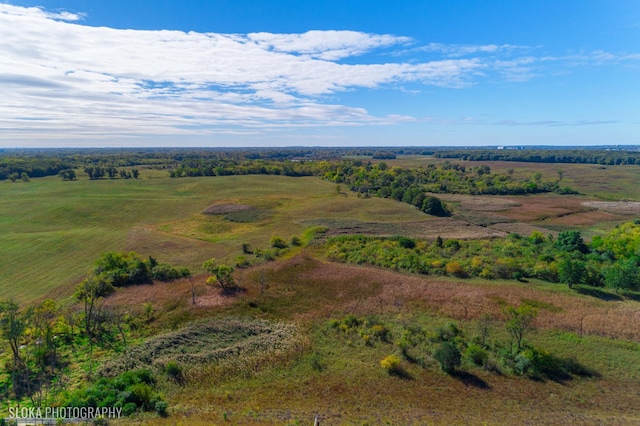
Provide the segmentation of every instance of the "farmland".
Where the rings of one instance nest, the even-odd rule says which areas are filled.
[[[332,239],[362,234],[388,245],[402,237],[415,241],[422,256],[441,239],[444,253],[453,245],[466,251],[464,241],[472,240],[488,246],[532,235],[549,243],[568,230],[579,231],[590,245],[593,237],[605,239],[616,226],[636,220],[640,215],[634,185],[640,177],[638,165],[557,164],[449,161],[470,168],[485,165],[521,184],[540,172],[542,182],[552,182],[562,172],[562,182],[580,194],[536,193],[525,195],[435,193],[451,211],[451,217],[430,216],[409,203],[356,191],[317,176],[247,175],[170,177],[167,170],[141,167],[139,179],[90,179],[78,168],[78,180],[64,181],[54,175],[21,182],[0,181],[0,296],[26,306],[51,298],[63,307],[75,304],[74,291],[94,269],[96,260],[106,252],[131,252],[192,271],[189,278],[122,287],[99,301],[105,309],[128,316],[128,323],[107,347],[79,335],[74,341],[81,358],[59,347],[75,390],[92,381],[94,345],[99,348],[95,368],[107,370],[126,356],[147,358],[168,342],[190,342],[153,359],[154,389],[165,405],[161,415],[132,411],[140,423],[159,424],[273,424],[311,423],[317,414],[326,424],[430,423],[637,423],[640,335],[640,294],[633,288],[594,287],[582,281],[570,286],[523,273],[525,279],[461,277],[441,266],[429,265],[429,274],[408,273],[406,269],[339,263],[331,254]],[[511,306],[535,310],[534,328],[525,337],[526,344],[570,370],[543,373],[518,367],[507,323]],[[479,344],[481,325],[489,318],[483,349],[490,364],[474,365],[468,357],[453,375],[441,371],[434,354],[450,338],[436,337],[453,323],[458,331],[453,341],[463,350]],[[225,292],[211,284],[202,263],[214,257],[219,264],[235,265],[236,292]],[[412,155],[383,161],[390,167],[416,169],[448,160]],[[230,340],[212,352],[188,337],[200,333],[212,342]],[[402,353],[399,370],[385,370],[380,360]],[[398,343],[410,331],[422,337],[407,347]],[[190,363],[179,351],[196,351],[202,362]],[[82,395],[73,394],[65,401],[80,401]],[[169,376],[166,364],[179,365]],[[277,249],[274,236],[285,244]]]

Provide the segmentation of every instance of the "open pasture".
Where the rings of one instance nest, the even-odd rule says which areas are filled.
[[[238,176],[178,179],[162,178],[135,180],[91,180],[81,179],[65,183],[54,177],[31,180],[28,184],[2,182],[0,196],[0,255],[2,271],[0,278],[0,293],[5,298],[14,298],[20,302],[29,302],[46,296],[61,297],[68,296],[76,285],[92,269],[93,263],[102,253],[110,251],[136,251],[145,256],[152,255],[160,261],[189,267],[197,272],[203,261],[210,258],[231,259],[241,253],[241,243],[248,243],[253,247],[268,247],[271,236],[278,235],[288,240],[294,235],[299,235],[305,227],[300,221],[311,218],[354,218],[366,221],[415,221],[429,219],[412,206],[385,199],[358,199],[352,194],[337,194],[334,185],[316,178],[297,178],[274,176]],[[219,203],[247,203],[270,213],[254,222],[237,222],[226,220],[224,215],[203,215],[205,209]]]

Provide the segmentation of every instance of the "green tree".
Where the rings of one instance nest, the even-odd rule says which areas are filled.
[[[24,316],[20,313],[18,305],[14,300],[0,302],[0,333],[10,346],[13,356],[13,362],[14,366],[22,365],[23,363],[22,357],[20,353],[20,342],[26,330],[26,322]]]
[[[507,306],[504,311],[506,317],[506,321],[505,325],[512,338],[512,343],[515,343],[518,352],[522,349],[524,337],[527,332],[532,329],[534,320],[537,315],[537,311],[534,307],[525,304],[517,308],[511,306]]]
[[[71,169],[64,169],[66,170],[61,170],[58,174],[62,179],[64,181],[72,181],[77,179],[75,170]]]
[[[435,352],[434,357],[438,362],[445,373],[450,374],[454,373],[456,368],[461,365],[461,354],[459,350],[455,344],[451,342],[446,341],[441,344]]]
[[[21,175],[21,180],[24,182],[30,182],[30,180],[29,176],[26,172],[22,172]]]
[[[9,344],[13,357],[11,365],[12,371],[11,375],[14,392],[19,393],[19,384],[21,381],[20,377],[24,376],[24,382],[29,386],[29,371],[20,352],[20,344],[21,340],[24,336],[27,326],[25,315],[20,312],[18,304],[12,300],[0,302],[0,336]]]
[[[216,259],[213,258],[203,263],[203,269],[213,275],[207,280],[207,284],[211,285],[216,284],[220,286],[224,290],[228,290],[238,288],[232,275],[235,269],[231,266],[225,265],[216,265]]]
[[[561,282],[567,284],[569,288],[573,288],[573,285],[581,283],[584,281],[587,274],[586,263],[580,260],[568,258],[563,258],[558,264],[558,275]]]
[[[603,274],[605,279],[604,282],[606,286],[612,288],[617,293],[619,289],[637,289],[639,284],[639,273],[640,271],[634,259],[630,258],[631,259],[622,259],[603,269]]]
[[[421,208],[422,211],[430,215],[441,217],[446,217],[451,216],[451,213],[444,203],[440,199],[436,197],[430,196],[426,196],[423,200]]]
[[[75,297],[83,303],[84,313],[84,329],[87,336],[93,337],[99,325],[100,319],[99,311],[100,309],[99,303],[102,297],[112,293],[115,289],[109,280],[104,276],[100,276],[92,275],[80,283],[76,289]]]
[[[559,234],[556,240],[555,244],[558,249],[562,251],[568,252],[572,252],[577,251],[584,254],[588,253],[589,249],[585,243],[579,231],[570,230],[568,231],[564,231]]]

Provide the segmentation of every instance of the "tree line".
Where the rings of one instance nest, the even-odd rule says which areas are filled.
[[[569,163],[615,165],[627,165],[640,164],[640,151],[636,149],[622,149],[618,150],[606,149],[579,149],[563,150],[555,149],[551,150],[547,149],[466,149],[462,150],[447,150],[435,152],[433,157],[455,159],[469,161],[512,161],[542,163]]]

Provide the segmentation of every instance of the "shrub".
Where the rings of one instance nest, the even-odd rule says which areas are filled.
[[[153,279],[160,281],[170,281],[181,278],[185,277],[189,277],[191,274],[189,270],[185,268],[178,269],[166,264],[158,264],[152,268],[151,273]]]
[[[445,269],[448,275],[451,275],[460,278],[464,278],[468,276],[466,272],[462,267],[457,261],[453,261],[448,263],[447,264],[445,268]]]
[[[397,355],[389,355],[380,361],[381,366],[390,374],[398,374],[401,370],[400,366],[401,360]]]
[[[271,238],[270,243],[271,247],[281,249],[287,248],[288,246],[286,242],[281,238],[276,236],[275,236]]]
[[[165,373],[167,374],[168,378],[177,383],[182,383],[184,380],[184,376],[183,369],[181,365],[174,361],[169,361],[165,366]]]
[[[434,357],[438,362],[445,373],[451,374],[455,371],[456,367],[460,366],[461,362],[461,354],[459,350],[456,345],[450,342],[443,342],[440,346],[434,353]]]
[[[444,342],[450,341],[461,334],[461,331],[454,322],[447,322],[444,326],[436,329],[436,337],[437,341]]]
[[[407,249],[411,249],[415,248],[417,242],[413,239],[405,237],[399,237],[397,238],[398,244],[399,246]]]
[[[167,410],[168,406],[167,402],[166,402],[162,400],[159,400],[155,402],[154,411],[159,415],[163,417],[167,416]]]
[[[378,324],[371,326],[371,331],[372,331],[375,337],[384,342],[385,342],[389,343],[391,339],[391,333],[388,328],[383,325]]]
[[[464,358],[471,362],[473,364],[477,366],[483,366],[487,362],[488,356],[487,352],[479,346],[474,344],[470,344],[464,353]]]
[[[297,236],[293,236],[291,240],[291,245],[297,247],[302,246],[302,242],[300,238]]]

